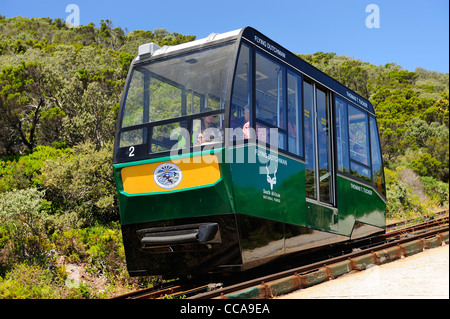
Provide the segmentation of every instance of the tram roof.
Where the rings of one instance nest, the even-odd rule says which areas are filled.
[[[156,57],[168,54],[175,54],[173,53],[184,51],[188,49],[207,44],[210,44],[224,40],[230,39],[237,38],[243,29],[240,29],[219,34],[217,33],[211,33],[208,37],[177,45],[171,46],[164,46],[158,49],[152,54],[152,58],[156,58]]]
[[[211,33],[208,37],[177,45],[171,46],[156,47],[151,55],[151,59],[188,51],[191,49],[202,47],[204,45],[211,45],[229,40],[236,39],[240,36],[250,42],[264,50],[298,70],[302,73],[339,94],[346,99],[375,115],[373,107],[369,101],[358,94],[351,90],[341,83],[291,52],[271,39],[265,36],[258,31],[251,27],[247,27],[223,33]],[[135,62],[148,59],[149,55],[142,54],[137,56]]]

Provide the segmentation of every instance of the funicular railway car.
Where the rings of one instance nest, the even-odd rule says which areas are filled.
[[[385,231],[386,200],[383,167],[375,113],[371,103],[252,28],[248,27],[184,44],[160,48],[153,43],[141,46],[138,55],[132,62],[122,97],[117,126],[113,162],[128,271],[131,276],[162,275],[166,277],[247,270],[288,254],[363,237]]]

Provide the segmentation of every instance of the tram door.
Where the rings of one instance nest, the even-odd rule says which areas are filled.
[[[330,102],[329,97],[326,91],[316,86],[315,84],[303,81],[304,111],[305,139],[305,191],[308,198],[324,203],[334,205],[334,184],[333,173],[331,125],[330,121],[331,117]]]

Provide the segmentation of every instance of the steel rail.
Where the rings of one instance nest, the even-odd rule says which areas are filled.
[[[437,219],[434,219],[426,221],[422,223],[417,224],[387,232],[384,236],[386,238],[391,238],[396,236],[403,235],[408,233],[415,232],[426,229],[429,229],[433,227],[439,227],[440,225],[444,225],[445,223],[449,224],[449,218],[448,216]]]
[[[443,210],[430,215],[428,215],[409,219],[398,222],[393,223],[386,225],[386,229],[393,229],[399,227],[406,227],[406,225],[413,223],[418,223],[423,222],[441,217],[442,216],[446,214],[448,218],[449,210]]]

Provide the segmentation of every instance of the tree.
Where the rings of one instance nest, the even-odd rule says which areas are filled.
[[[42,112],[52,107],[53,102],[51,98],[54,88],[51,84],[51,75],[43,70],[42,66],[36,62],[22,62],[17,66],[5,67],[0,74],[0,122],[5,131],[2,133],[2,147],[6,149],[8,153],[20,153],[25,149],[32,152],[37,144],[36,138],[41,118]]]
[[[342,83],[361,95],[366,98],[369,98],[368,85],[369,80],[368,73],[364,66],[364,63],[358,60],[348,60],[343,63],[340,67],[340,71],[338,73],[338,78]]]

